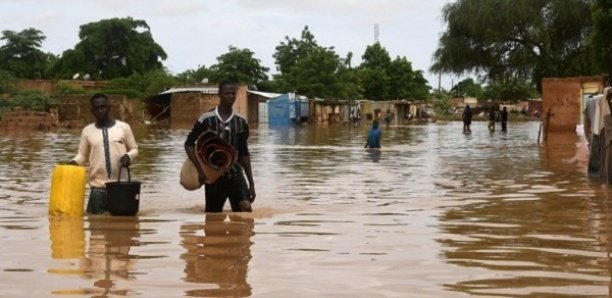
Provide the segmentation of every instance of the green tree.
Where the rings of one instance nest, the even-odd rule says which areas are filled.
[[[490,99],[494,101],[509,101],[516,102],[536,97],[538,93],[536,89],[530,84],[524,81],[517,79],[512,79],[514,80],[499,81],[493,84],[488,85],[484,88],[483,93],[483,97],[486,99]]]
[[[590,54],[586,38],[591,30],[591,0],[460,0],[447,4],[443,9],[443,18],[447,25],[446,30],[440,38],[438,49],[434,53],[434,63],[430,69],[434,72],[452,73],[460,75],[466,73],[484,74],[489,82],[502,81],[516,78],[534,83],[539,87],[543,77],[555,77],[589,75],[597,72],[597,66],[589,62]]]
[[[457,97],[462,97],[466,96],[471,97],[482,98],[483,94],[483,88],[481,84],[477,83],[471,78],[467,78],[459,82],[452,87],[449,92],[452,96]]]
[[[128,17],[107,19],[82,25],[80,27],[79,37],[81,41],[73,48],[64,52],[54,68],[58,77],[67,78],[72,77],[74,73],[88,74],[95,79],[110,79],[118,77],[126,77],[136,73],[143,74],[150,71],[162,69],[161,60],[165,60],[167,56],[161,46],[154,41],[147,23],[143,20],[136,20]]]
[[[603,64],[608,77],[608,84],[612,84],[612,79],[610,76],[612,72],[612,0],[596,0],[592,9],[593,31],[592,30],[591,40],[595,54],[596,64]]]
[[[414,71],[411,63],[404,57],[398,57],[391,62],[387,68],[387,73],[389,78],[388,91],[388,99],[425,99],[428,97],[430,88],[427,84],[426,80],[423,76],[421,71]]]
[[[217,58],[218,63],[210,67],[213,82],[218,82],[225,78],[230,78],[249,85],[253,85],[258,86],[268,79],[266,72],[270,69],[269,68],[262,66],[260,60],[255,58],[253,52],[248,49],[239,49],[230,45],[228,52],[218,57]]]
[[[362,62],[359,68],[359,72],[363,86],[364,94],[365,98],[372,100],[407,99],[426,99],[429,95],[430,88],[427,84],[427,80],[423,76],[422,71],[417,71],[413,70],[411,62],[404,57],[398,57],[392,61],[386,49],[377,42],[367,47],[362,57]]]
[[[313,35],[306,26],[302,32],[300,39],[285,37],[285,41],[276,47],[275,57],[277,68],[281,73],[275,76],[274,81],[266,85],[275,88],[275,92],[295,92],[312,98],[316,97],[328,99],[342,99],[349,100],[361,98],[362,93],[360,79],[355,70],[350,67],[350,61],[353,53],[348,53],[346,58],[340,58],[333,47],[324,47],[317,44]]]
[[[277,66],[277,70],[284,74],[288,73],[297,62],[306,57],[316,49],[320,47],[319,46],[314,38],[314,36],[309,30],[308,26],[305,26],[301,33],[301,37],[300,39],[285,37],[285,41],[280,43],[276,48],[276,52],[273,56]]]
[[[15,87],[15,80],[11,73],[5,70],[0,70],[0,95],[10,93],[14,91]]]
[[[104,92],[111,94],[123,94],[133,98],[146,98],[152,96],[176,85],[177,81],[175,78],[162,69],[148,72],[143,74],[135,73],[128,77],[121,77],[113,79],[109,82],[108,87]]]
[[[210,81],[210,78],[213,77],[213,71],[208,68],[203,64],[196,69],[190,69],[183,72],[179,74],[175,77],[177,81],[186,84],[199,84],[206,80],[205,79]]]
[[[15,78],[39,79],[46,78],[46,74],[50,60],[52,55],[44,53],[39,49],[46,38],[41,31],[33,28],[29,28],[18,32],[8,30],[2,31],[2,36],[0,39],[5,41],[4,45],[0,47],[0,68],[11,73]]]
[[[391,59],[386,49],[377,42],[377,43],[368,46],[362,56],[362,62],[359,68],[364,90],[364,98],[372,100],[384,100],[389,99],[389,91],[391,79],[388,73],[389,66],[391,65]]]

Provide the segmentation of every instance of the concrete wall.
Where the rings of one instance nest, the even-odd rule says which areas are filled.
[[[547,132],[575,132],[576,125],[580,124],[583,96],[585,93],[593,90],[593,84],[597,84],[601,85],[603,81],[601,77],[597,76],[595,77],[550,78],[544,78],[542,81],[542,120],[547,119],[547,113],[551,111],[550,121],[547,128]],[[583,85],[586,87],[583,91]]]

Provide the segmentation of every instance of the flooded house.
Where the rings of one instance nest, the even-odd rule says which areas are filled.
[[[309,108],[309,100],[304,96],[297,95],[293,93],[286,93],[267,101],[268,117],[268,125],[289,125],[293,123],[301,123],[307,121],[310,115]]]
[[[583,123],[582,117],[586,99],[591,96],[603,91],[603,76],[590,76],[588,77],[550,78],[544,78],[542,81],[542,113],[541,118],[544,122],[545,132],[576,132],[576,126]]]
[[[214,109],[217,105],[219,101],[217,86],[204,86],[200,87],[181,87],[169,89],[148,100],[147,105],[152,120],[159,120],[165,118],[169,119],[170,126],[176,128],[184,128],[191,127],[201,114]],[[249,123],[256,123],[258,119],[258,99],[253,97],[249,98],[247,86],[241,85],[238,87],[236,100],[233,107],[235,112],[245,117]]]

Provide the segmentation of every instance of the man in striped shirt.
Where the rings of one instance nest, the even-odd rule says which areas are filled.
[[[229,197],[232,212],[252,212],[251,205],[254,201],[256,196],[254,182],[251,169],[250,156],[247,142],[249,135],[249,129],[247,119],[233,112],[233,105],[236,100],[237,82],[230,80],[224,80],[219,83],[218,95],[220,99],[219,103],[215,109],[201,115],[189,134],[185,143],[185,149],[188,156],[198,171],[200,183],[205,185],[205,212],[221,212],[226,201]],[[206,176],[196,157],[195,145],[198,138],[206,131],[212,131],[216,133],[234,147],[238,154],[237,162],[222,176],[215,183],[205,184]],[[248,180],[248,186],[245,180],[245,173]]]

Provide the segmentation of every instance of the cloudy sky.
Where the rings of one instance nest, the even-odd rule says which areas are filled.
[[[321,46],[334,46],[340,57],[351,51],[354,55],[353,65],[357,65],[366,47],[374,42],[374,25],[379,24],[379,40],[392,57],[404,56],[413,63],[413,68],[423,70],[432,87],[438,87],[438,76],[428,72],[432,55],[437,46],[439,37],[444,28],[441,16],[441,9],[449,0],[259,0],[176,0],[172,1],[150,0],[0,0],[0,30],[19,31],[31,27],[41,30],[47,38],[43,44],[43,50],[57,54],[74,47],[79,40],[78,33],[80,25],[108,18],[129,16],[147,21],[156,42],[162,46],[168,55],[164,65],[174,74],[203,65],[209,66],[216,63],[216,57],[226,52],[229,45],[251,49],[264,65],[270,68],[272,73],[276,72],[273,56],[276,46],[287,36],[297,38],[306,24]],[[452,80],[457,83],[458,77],[442,76],[442,87],[449,88]]]

